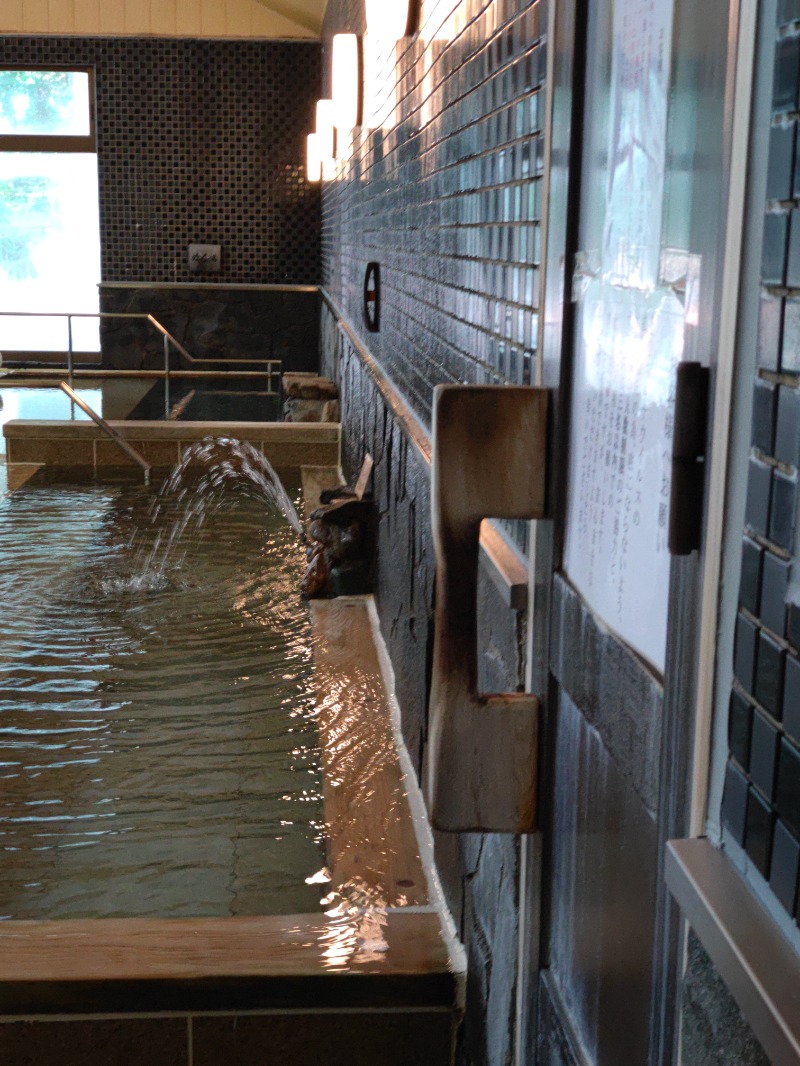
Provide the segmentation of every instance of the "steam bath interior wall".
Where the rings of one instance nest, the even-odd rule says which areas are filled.
[[[338,483],[338,427],[295,427],[295,441],[273,442],[265,425],[266,443],[212,438],[181,444],[182,459],[158,490],[143,488],[133,466],[122,484],[85,483],[30,483],[4,496],[0,516],[3,595],[9,610],[4,642],[0,904],[0,1046],[6,1061],[141,1063],[263,1062],[265,1047],[282,1063],[449,1063],[458,992],[457,955],[448,950],[426,849],[421,800],[393,721],[391,675],[369,597],[302,603],[297,592],[304,564],[301,486]],[[287,468],[285,458],[299,447],[314,466]],[[264,453],[281,463],[288,496]],[[307,429],[329,437],[309,445]]]

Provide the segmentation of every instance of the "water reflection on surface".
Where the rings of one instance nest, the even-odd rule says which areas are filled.
[[[143,563],[180,517],[181,501],[162,496],[157,522],[147,519],[148,495],[139,489],[63,488],[21,490],[0,501],[0,588],[5,616],[0,683],[0,916],[20,918],[157,915],[161,916],[294,913],[318,909],[320,888],[304,884],[307,874],[325,862],[317,737],[312,718],[310,633],[307,613],[296,592],[304,561],[297,535],[276,510],[246,492],[216,502],[155,573]]]

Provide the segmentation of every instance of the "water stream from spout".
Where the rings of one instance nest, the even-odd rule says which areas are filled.
[[[164,582],[166,571],[173,558],[176,547],[185,532],[197,529],[234,494],[261,500],[267,505],[281,512],[300,539],[304,539],[304,531],[295,507],[268,459],[249,443],[226,437],[208,437],[193,444],[186,449],[181,460],[163,483],[150,508],[150,519],[156,526],[168,510],[171,521],[158,531],[149,549],[139,560],[137,570],[142,589],[156,589]]]

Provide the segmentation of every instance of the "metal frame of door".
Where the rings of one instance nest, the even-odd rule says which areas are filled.
[[[550,521],[532,525],[530,567],[528,689],[544,696],[543,736],[540,746],[540,790],[541,832],[522,841],[516,1066],[529,1066],[536,1061],[539,975],[549,966],[548,943],[556,719],[559,686],[549,669],[552,575],[561,565],[565,524],[571,389],[574,342],[574,306],[571,300],[571,270],[578,244],[581,185],[587,13],[589,0],[551,1],[548,16],[548,106],[546,132],[546,192],[544,299],[536,382],[553,390],[549,465]],[[650,1064],[658,1066],[674,1061],[678,1055],[678,989],[684,954],[684,925],[662,882],[663,844],[669,838],[688,834],[693,786],[692,771],[698,702],[707,699],[697,667],[707,662],[708,647],[701,640],[701,625],[707,635],[709,603],[717,597],[708,573],[719,553],[722,531],[711,515],[702,553],[672,561],[668,613],[668,642],[660,765],[659,854],[655,952],[651,1005]],[[729,405],[731,366],[723,365],[726,339],[737,314],[729,276],[736,249],[736,222],[740,193],[738,177],[728,164],[740,133],[742,84],[736,84],[747,66],[747,47],[740,48],[741,19],[747,35],[754,0],[726,1],[730,33],[724,36],[724,118],[720,182],[725,202],[720,214],[722,232],[715,238],[720,287],[707,334],[717,340],[705,355],[712,362],[717,402],[713,409],[712,471],[719,467],[725,406]],[[739,91],[739,111],[733,108]]]

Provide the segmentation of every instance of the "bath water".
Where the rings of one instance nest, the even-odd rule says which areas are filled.
[[[0,498],[0,589],[5,620],[0,645],[0,917],[23,919],[122,916],[195,916],[316,911],[323,888],[305,880],[324,864],[321,787],[311,674],[311,635],[308,617],[297,591],[305,560],[295,506],[300,494],[276,486],[257,451],[236,442],[200,442],[157,496],[139,487],[65,486],[23,489]]]

